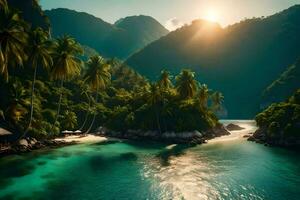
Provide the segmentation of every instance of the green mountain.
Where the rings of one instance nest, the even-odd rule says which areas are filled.
[[[283,101],[293,94],[299,87],[300,89],[300,59],[298,59],[295,63],[287,68],[285,72],[281,74],[279,78],[272,82],[266,89],[263,93],[263,103],[269,104],[270,103]]]
[[[123,59],[152,42],[167,34],[168,32],[161,24],[151,17],[145,16],[137,16],[127,17],[118,21],[114,24],[110,24],[89,14],[82,12],[77,12],[73,10],[60,8],[58,9],[48,10],[44,13],[49,17],[51,24],[51,30],[54,37],[60,36],[64,34],[68,34],[72,36],[82,44],[89,46],[97,50],[102,55],[109,57],[117,57]]]
[[[43,12],[37,0],[7,0],[9,6],[13,7],[19,10],[21,13],[22,18],[30,24],[31,24],[32,28],[41,27],[45,29],[49,29],[49,21],[47,17]]]
[[[281,75],[285,70],[284,66],[288,66],[292,64],[300,54],[300,5],[297,5],[274,15],[268,17],[248,19],[222,29],[218,24],[201,20],[197,20],[190,24],[170,33],[166,36],[150,44],[146,47],[129,58],[126,62],[140,73],[152,79],[156,79],[155,75],[159,73],[162,69],[166,69],[175,74],[179,72],[181,68],[190,68],[197,72],[197,77],[200,82],[207,83],[211,88],[220,90],[224,93],[225,99],[225,104],[229,118],[246,118],[253,117],[259,109],[260,99],[263,90],[273,81]]]

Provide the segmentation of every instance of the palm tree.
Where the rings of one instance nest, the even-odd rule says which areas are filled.
[[[60,86],[61,90],[62,90],[64,81],[72,78],[75,76],[80,74],[82,63],[78,56],[82,54],[82,49],[80,45],[72,38],[69,36],[63,36],[62,38],[58,38],[55,42],[54,44],[53,59],[53,66],[51,70],[52,78],[55,80],[59,80],[61,81]],[[53,127],[54,128],[59,116],[63,92],[61,91],[60,94],[57,111]]]
[[[23,66],[24,60],[26,60],[26,55],[24,50],[25,44],[26,46],[28,36],[26,32],[28,25],[24,21],[20,19],[19,13],[12,9],[0,9],[0,74],[2,74],[5,80],[8,81],[9,73],[9,66],[17,66],[15,65]],[[5,5],[6,1],[1,0],[1,4]]]
[[[205,108],[206,110],[209,96],[209,90],[206,84],[202,84],[199,89],[198,95],[198,99],[200,104],[200,108],[204,110]]]
[[[5,115],[9,121],[13,123],[15,125],[12,127],[20,128],[20,130],[23,129],[22,125],[18,127],[16,126],[22,124],[23,123],[19,123],[24,119],[25,114],[27,113],[27,109],[26,108],[30,103],[28,94],[26,90],[19,81],[14,81],[12,85],[11,84],[10,94],[8,98],[10,103],[5,112]]]
[[[6,0],[0,0],[0,10],[2,10],[7,11],[8,9],[8,5]]]
[[[89,88],[90,87],[86,87],[87,85],[83,82],[81,85],[81,95],[84,95],[88,101],[88,105],[87,114],[86,112],[85,118],[83,123],[79,129],[81,131],[82,131],[86,124],[89,114],[91,107],[92,98],[90,94],[91,92]]]
[[[155,116],[158,130],[161,135],[161,129],[159,113],[159,105],[162,101],[162,97],[160,89],[157,84],[151,84],[150,86],[150,90],[147,97],[148,101],[148,104],[153,107],[154,107]]]
[[[222,93],[217,91],[215,92],[211,95],[211,99],[213,104],[212,107],[213,105],[213,110],[218,111],[221,109],[221,106],[224,100],[224,97]]]
[[[32,123],[34,108],[34,98],[35,86],[37,71],[38,65],[46,69],[49,69],[52,65],[52,58],[49,49],[48,33],[44,31],[40,28],[35,29],[37,30],[32,31],[32,32],[29,39],[29,48],[30,52],[29,53],[28,64],[30,64],[34,71],[33,76],[32,86],[31,97],[31,104],[30,115],[29,124],[26,130],[25,131],[23,136],[25,136],[29,129]]]
[[[98,97],[99,89],[105,89],[108,83],[111,79],[111,75],[109,71],[110,67],[110,65],[100,56],[93,56],[88,60],[87,65],[87,71],[85,75],[85,82],[89,84],[92,90],[95,91],[95,101],[96,105],[98,101]],[[95,119],[96,115],[96,110],[94,113],[93,119],[86,133],[90,132],[94,124]]]
[[[161,70],[161,75],[159,80],[158,83],[159,87],[161,87],[161,88],[166,90],[172,87],[172,83],[170,79],[171,77],[170,78],[170,73],[168,71],[164,70],[162,72]]]
[[[188,99],[193,98],[197,90],[197,82],[194,78],[194,72],[193,72],[189,70],[185,69],[181,71],[181,72],[176,78],[176,87],[177,91],[182,99]]]
[[[65,110],[64,117],[64,118],[62,122],[65,129],[66,128],[67,130],[71,130],[74,129],[77,124],[77,117],[75,113],[73,112],[71,112],[67,110],[66,112]]]

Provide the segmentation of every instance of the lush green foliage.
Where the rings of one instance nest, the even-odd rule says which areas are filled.
[[[218,122],[217,118],[212,111],[213,104],[210,108],[207,107],[203,108],[198,97],[199,87],[199,83],[194,79],[193,75],[194,73],[188,70],[183,70],[175,79],[175,83],[176,87],[173,87],[172,81],[170,79],[169,72],[163,71],[160,78],[157,83],[147,84],[132,92],[124,91],[116,95],[119,100],[119,104],[114,106],[112,111],[112,115],[109,119],[107,125],[110,128],[122,131],[123,130],[133,129],[148,130],[156,130],[160,132],[169,131],[173,131],[178,132],[194,130],[205,130],[215,126]],[[168,84],[161,84],[163,83],[170,83]],[[209,98],[209,93],[207,98]]]
[[[267,132],[267,136],[271,138],[281,138],[285,139],[290,138],[300,138],[300,88],[293,96],[289,98],[289,100],[285,102],[277,103],[273,104],[261,113],[256,116],[256,121],[259,127],[266,128]]]
[[[4,39],[0,40],[1,44],[1,57],[0,96],[5,98],[0,98],[0,124],[22,137],[31,136],[38,138],[52,137],[57,135],[64,130],[79,130],[88,132],[94,130],[101,125],[113,130],[122,131],[130,129],[165,131],[174,131],[205,130],[215,126],[219,121],[213,112],[222,105],[223,96],[218,92],[212,93],[206,85],[201,85],[195,79],[193,71],[183,69],[174,79],[168,71],[162,71],[158,81],[152,83],[136,72],[121,62],[115,59],[106,59],[98,55],[91,56],[85,63],[81,61],[83,51],[81,46],[71,36],[64,36],[54,39],[49,39],[49,34],[40,28],[31,28],[20,16],[15,10],[10,7],[0,10],[2,16],[8,16],[5,21],[1,21],[0,32]]]

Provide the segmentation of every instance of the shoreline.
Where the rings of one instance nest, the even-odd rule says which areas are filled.
[[[274,147],[279,147],[289,149],[294,149],[299,150],[300,148],[300,140],[295,138],[274,138],[268,137],[267,132],[267,128],[265,127],[259,127],[253,134],[253,135],[248,138],[248,141],[254,142],[260,144],[267,146]]]
[[[36,139],[32,138],[21,139],[17,144],[10,144],[2,145],[0,151],[0,158],[3,157],[11,155],[19,155],[27,153],[38,150],[47,149],[53,149],[67,146],[80,144],[87,143],[93,143],[104,142],[109,140],[109,138],[92,134],[89,134],[85,135],[73,135],[46,140],[42,140],[38,141]]]
[[[109,130],[105,131],[106,132],[102,134],[102,136],[110,138],[115,138],[132,140],[139,141],[148,141],[146,140],[161,142],[168,144],[202,144],[207,143],[207,141],[215,138],[231,134],[225,127],[223,124],[220,124],[215,127],[203,132],[195,131],[197,130],[191,131],[181,132],[177,133],[173,132],[168,132],[160,133],[157,131],[152,131],[132,130],[128,130],[125,132],[121,132]]]
[[[155,131],[139,131],[129,130],[125,132],[121,132],[107,131],[101,134],[72,135],[60,137],[49,140],[44,140],[38,141],[32,138],[23,139],[16,145],[9,144],[7,149],[1,149],[0,154],[0,158],[5,156],[23,154],[37,150],[58,148],[66,146],[89,143],[97,143],[106,142],[110,140],[118,140],[147,141],[162,142],[168,144],[191,144],[195,145],[208,143],[226,140],[236,139],[237,135],[234,133],[237,131],[228,131],[225,127],[226,124],[221,124],[216,127],[201,133],[197,131],[181,132],[182,133],[167,132],[160,135]],[[238,137],[242,137],[248,133],[242,135],[239,132]],[[248,129],[244,130],[249,133]]]

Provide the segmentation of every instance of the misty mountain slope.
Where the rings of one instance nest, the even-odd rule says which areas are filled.
[[[300,59],[298,59],[295,63],[287,68],[285,72],[280,75],[280,77],[270,84],[266,89],[263,94],[263,102],[266,103],[280,102],[285,100],[290,96],[299,88],[300,88]]]
[[[300,54],[300,6],[295,6],[267,18],[249,19],[225,28],[222,28],[216,24],[202,20],[196,20],[190,25],[185,26],[152,43],[129,58],[126,63],[142,74],[154,80],[162,69],[167,69],[173,73],[177,73],[183,68],[190,68],[197,72],[198,80],[207,83],[210,87],[223,91],[225,98],[225,105],[229,112],[229,117],[233,118],[237,117],[242,118],[246,118],[253,117],[259,108],[259,99],[264,89],[285,71],[285,66],[291,65]]]
[[[60,36],[64,34],[68,34],[76,38],[80,43],[91,47],[95,49],[103,55],[109,57],[116,57],[124,59],[139,49],[167,34],[168,32],[161,24],[151,17],[143,16],[134,16],[125,18],[118,21],[115,25],[107,23],[101,19],[86,13],[73,11],[68,9],[59,8],[45,11],[45,13],[50,19],[52,29],[52,33],[54,37]]]

